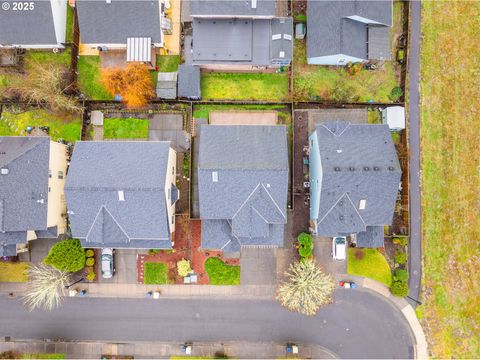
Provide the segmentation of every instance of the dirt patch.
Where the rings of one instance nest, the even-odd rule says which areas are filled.
[[[277,125],[277,111],[212,111],[209,115],[210,124],[215,125]]]

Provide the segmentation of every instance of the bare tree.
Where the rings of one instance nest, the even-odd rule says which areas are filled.
[[[30,280],[26,294],[24,297],[24,305],[28,307],[31,310],[39,308],[50,311],[59,306],[62,300],[63,290],[68,283],[70,274],[67,272],[61,271],[49,266],[41,264],[31,266],[29,270]]]
[[[312,260],[305,260],[291,265],[286,273],[286,280],[281,282],[277,290],[277,298],[283,306],[290,310],[299,312],[306,315],[315,315],[322,306],[331,302],[331,296],[336,286],[331,276],[324,273],[318,265]]]

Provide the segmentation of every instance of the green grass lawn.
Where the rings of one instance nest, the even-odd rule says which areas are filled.
[[[158,71],[150,71],[153,85],[154,84],[155,89],[157,84],[158,76],[158,72],[173,72],[177,71],[180,63],[181,59],[179,55],[156,55],[156,66],[158,67]]]
[[[34,50],[28,50],[25,57],[26,61],[26,70],[28,71],[30,68],[29,63],[36,62],[41,64],[48,63],[53,63],[65,66],[67,69],[70,67],[71,57],[71,51],[69,47],[64,50],[54,54],[51,50],[46,51]]]
[[[360,260],[356,258],[354,252],[359,249],[349,248],[348,251],[348,257],[347,270],[348,274],[370,278],[380,282],[390,287],[392,280],[392,276],[390,268],[384,256],[376,249],[362,249],[364,253],[364,257]]]
[[[109,100],[114,99],[105,89],[101,83],[100,78],[100,56],[80,56],[78,63],[78,84],[80,91],[84,94],[89,98],[95,100]]]
[[[140,138],[144,139],[148,139],[148,130],[149,122],[147,119],[129,118],[104,118],[104,139],[136,139]]]
[[[169,273],[167,265],[165,263],[155,262],[156,263],[150,262],[145,262],[144,267],[144,284],[170,284],[169,277]]]
[[[42,109],[37,109],[20,113],[13,112],[7,108],[4,108],[0,120],[0,136],[18,136],[25,135],[27,126],[48,126],[50,129],[50,135],[53,140],[57,140],[62,139],[66,141],[74,142],[81,139],[81,120],[80,116],[66,115],[56,115]]]
[[[199,105],[194,105],[193,112],[193,116],[196,118],[209,118],[209,113],[212,111],[221,111],[238,110],[240,111],[245,110],[249,110],[253,111],[258,110],[267,110],[278,111],[283,114],[283,110],[286,108],[282,105],[254,105],[256,104],[248,105],[235,105],[231,104],[219,105],[201,104]],[[290,115],[290,112],[284,113]]]
[[[65,359],[65,354],[45,353],[35,353],[33,354],[22,354],[21,357],[23,359]]]
[[[28,269],[29,265],[25,262],[8,262],[0,261],[0,282],[28,282]]]
[[[251,100],[280,101],[285,101],[289,99],[288,79],[288,75],[284,74],[268,73],[264,74],[254,73],[202,73],[202,98],[206,100],[211,99]]]
[[[205,264],[205,268],[207,272],[208,276],[210,280],[210,284],[215,285],[240,285],[240,266],[235,266],[227,265],[220,259],[211,257],[206,260]]]

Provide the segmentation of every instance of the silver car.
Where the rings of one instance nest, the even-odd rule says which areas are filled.
[[[334,237],[332,243],[332,251],[333,259],[337,261],[344,261],[346,257],[346,237]]]
[[[101,269],[102,277],[106,279],[108,279],[112,278],[115,272],[114,261],[114,256],[115,250],[111,248],[103,248],[101,254]]]

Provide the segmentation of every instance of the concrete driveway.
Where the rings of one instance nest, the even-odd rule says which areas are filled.
[[[243,247],[241,250],[240,262],[241,270],[241,285],[275,285],[277,276],[277,255],[276,257],[277,249],[275,248],[267,248]]]
[[[152,119],[149,120],[149,135],[148,139],[151,141],[171,141],[171,144],[174,149],[179,152],[187,152],[190,148],[190,136],[183,128],[183,116],[180,114],[155,114]]]
[[[314,256],[316,260],[322,267],[326,271],[334,276],[347,273],[347,260],[341,261],[337,261],[333,259],[332,252],[332,237],[316,237],[314,240]]]
[[[271,111],[214,111],[209,113],[209,120],[210,124],[215,125],[277,125],[277,112]]]
[[[131,249],[116,249],[114,257],[114,264],[116,272],[114,276],[110,279],[106,279],[102,278],[101,273],[101,264],[98,264],[98,282],[101,283],[129,284],[137,284],[137,255],[138,251]]]

